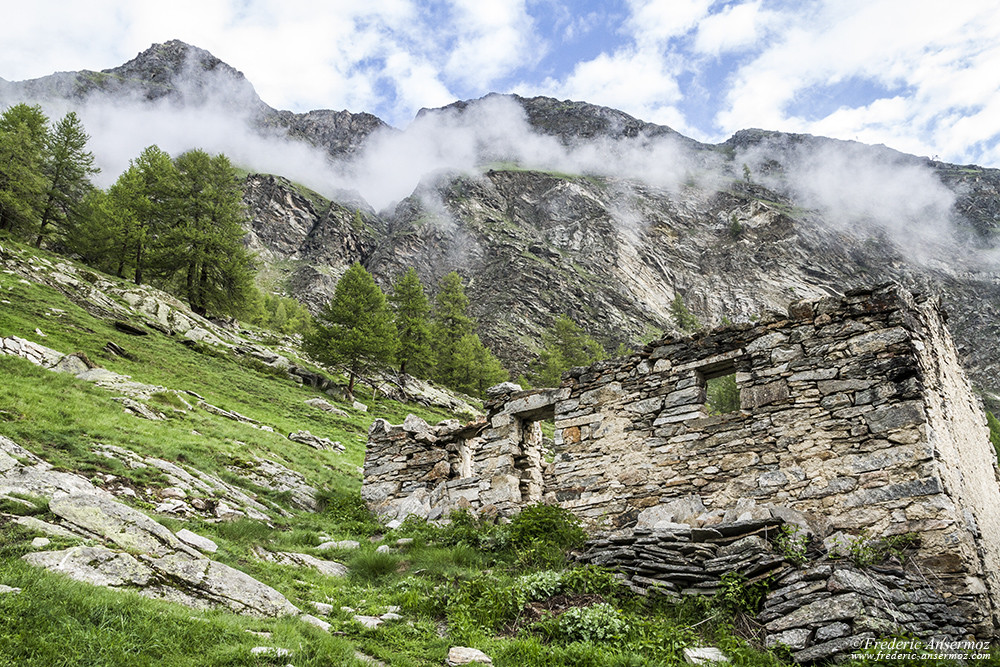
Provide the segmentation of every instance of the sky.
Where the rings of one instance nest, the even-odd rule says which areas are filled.
[[[449,0],[173,0],[168,3],[145,0],[0,0],[3,20],[0,78],[19,81],[61,71],[111,69],[155,43],[178,39],[208,50],[245,74],[266,104],[299,112],[322,108],[372,112],[396,127],[407,127],[418,110],[499,91],[580,100],[620,109],[640,119],[664,124],[700,141],[721,142],[739,129],[754,127],[856,140],[951,162],[1000,167],[1000,4],[994,0],[645,0]]]

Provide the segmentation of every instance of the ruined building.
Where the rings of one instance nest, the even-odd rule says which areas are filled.
[[[1000,475],[983,413],[960,366],[938,304],[890,285],[817,301],[792,303],[784,317],[653,342],[634,355],[567,372],[559,388],[525,391],[508,384],[493,389],[484,422],[429,425],[412,416],[400,427],[377,420],[370,432],[362,494],[376,512],[392,520],[415,514],[433,519],[459,508],[510,514],[526,503],[545,501],[570,509],[598,534],[582,559],[621,568],[633,589],[646,593],[712,593],[727,572],[739,572],[751,580],[770,579],[770,591],[761,616],[770,644],[785,643],[804,662],[850,651],[867,638],[904,631],[926,638],[983,640],[998,637],[1000,602]],[[709,414],[705,407],[706,381],[734,374],[741,408],[726,414]],[[554,420],[554,447],[546,452],[539,422]],[[880,559],[879,544],[907,551],[905,561]],[[811,539],[804,564],[789,553]]]

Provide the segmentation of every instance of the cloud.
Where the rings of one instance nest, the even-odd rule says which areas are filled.
[[[533,22],[527,11],[524,0],[507,0],[499,2],[483,2],[479,0],[452,0],[456,17],[454,23],[457,35],[456,44],[448,55],[444,70],[447,77],[464,85],[482,89],[522,66],[540,58],[546,46],[534,33]]]
[[[771,33],[774,38],[758,55],[737,69],[716,122],[728,133],[747,126],[831,135],[890,144],[902,150],[941,154],[945,158],[959,161],[980,155],[975,141],[996,136],[1000,125],[994,111],[1000,102],[1000,12],[994,2],[968,2],[946,7],[936,2],[899,3],[892,0],[828,1],[810,19],[792,24],[793,13],[783,17],[789,29]],[[797,98],[811,90],[836,87],[853,78],[885,91],[879,99],[844,99],[838,107],[816,117],[805,117],[789,112]]]
[[[736,51],[752,47],[760,40],[765,29],[775,15],[771,12],[762,10],[762,0],[757,0],[741,4],[731,5],[719,12],[706,17],[698,23],[694,43],[694,50],[701,53],[717,56],[725,52]]]
[[[693,163],[687,149],[671,137],[612,140],[599,138],[591,141],[565,145],[555,137],[534,132],[521,106],[509,96],[490,96],[471,104],[462,112],[451,109],[424,114],[402,132],[386,131],[373,135],[366,144],[364,152],[350,164],[344,165],[341,186],[358,190],[377,210],[389,206],[412,193],[421,180],[436,174],[478,174],[483,167],[499,163],[516,163],[522,167],[576,174],[602,175],[636,179],[656,186],[673,189],[690,176]]]
[[[882,237],[888,239],[912,259],[927,262],[953,253],[957,247],[954,231],[956,194],[945,186],[930,167],[918,160],[888,149],[851,142],[840,142],[824,139],[809,139],[798,143],[785,138],[765,141],[748,149],[737,151],[733,163],[749,165],[753,180],[790,197],[794,205],[814,210],[821,215],[824,226],[849,233],[858,238]],[[781,169],[776,171],[767,167],[774,160],[781,162]]]

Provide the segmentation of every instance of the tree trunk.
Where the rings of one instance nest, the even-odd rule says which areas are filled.
[[[347,400],[352,402],[355,400],[353,392],[354,384],[355,386],[356,375],[354,371],[349,371],[349,383],[347,389]]]
[[[143,249],[143,244],[139,242],[136,248],[136,264],[134,278],[135,284],[140,285],[142,284],[143,274],[142,269]]]

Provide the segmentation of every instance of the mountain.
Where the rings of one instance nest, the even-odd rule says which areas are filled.
[[[301,114],[273,109],[261,100],[251,83],[237,70],[207,51],[176,40],[152,46],[121,66],[100,71],[61,72],[34,80],[0,83],[0,99],[47,102],[56,99],[78,104],[100,103],[105,101],[163,103],[176,107],[211,106],[234,115],[247,117],[251,124],[262,132],[269,131],[304,140],[334,156],[356,152],[369,134],[387,125],[372,114],[341,111],[319,110]]]
[[[326,111],[297,114],[266,106],[243,75],[207,52],[175,41],[151,47],[123,66],[102,72],[63,73],[0,87],[4,99],[58,99],[80,104],[108,98],[178,106],[208,104],[249,119],[256,132],[307,141],[350,170],[376,165],[352,184],[363,191],[427,155],[467,144],[473,157],[462,163],[428,163],[401,200],[376,208],[338,181],[316,193],[278,174],[249,174],[244,196],[250,216],[246,243],[260,255],[262,284],[298,297],[315,310],[329,297],[339,276],[353,260],[363,262],[385,288],[408,266],[415,266],[426,285],[433,285],[448,271],[457,270],[466,278],[473,311],[483,325],[483,337],[516,373],[525,369],[537,350],[541,333],[559,313],[568,313],[612,349],[649,339],[664,329],[677,329],[673,307],[677,294],[705,326],[753,320],[792,301],[840,293],[849,288],[895,280],[914,290],[941,292],[966,369],[989,400],[1000,396],[1000,254],[996,250],[1000,213],[1000,170],[954,165],[855,142],[753,129],[740,131],[719,145],[705,144],[607,107],[541,97],[494,95],[421,111],[411,127],[399,132],[370,114]],[[381,162],[372,157],[375,143],[388,148]]]

